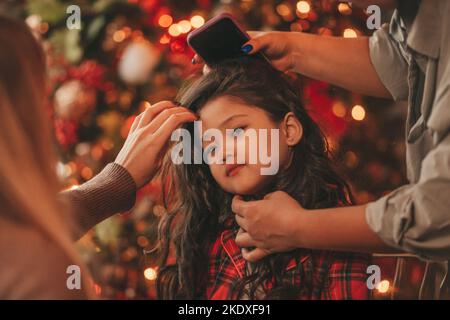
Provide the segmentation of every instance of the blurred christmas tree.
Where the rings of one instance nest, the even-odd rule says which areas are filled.
[[[38,0],[9,2],[0,8],[24,19],[42,41],[48,54],[50,85],[49,89],[51,117],[54,124],[56,141],[61,159],[57,172],[68,188],[74,188],[92,177],[115,158],[136,115],[152,103],[173,98],[184,78],[199,68],[190,63],[194,53],[186,45],[186,36],[190,31],[203,25],[204,21],[222,12],[229,12],[248,30],[279,30],[349,37],[372,34],[366,27],[366,14],[348,4],[330,0],[305,1],[245,0],[199,0],[193,1],[171,0],[111,0],[89,1]],[[314,118],[320,122],[329,139],[344,173],[348,176],[359,202],[366,202],[376,198],[405,182],[403,158],[403,108],[391,106],[388,102],[356,95],[323,83],[300,77],[306,104]],[[140,190],[135,208],[127,214],[116,216],[102,223],[82,239],[79,244],[80,250],[92,269],[97,295],[106,298],[155,298],[154,282],[157,272],[154,255],[148,251],[155,245],[158,217],[165,213],[160,203],[158,182],[154,182]],[[82,26],[80,30],[66,28],[67,6],[76,4],[81,8]],[[393,260],[381,260],[383,275],[392,281]],[[419,282],[416,270],[410,282]],[[378,294],[383,297],[385,287]]]

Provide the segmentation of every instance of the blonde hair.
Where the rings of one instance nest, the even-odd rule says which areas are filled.
[[[0,16],[0,42],[2,46],[0,53],[0,209],[0,215],[34,227],[55,242],[66,254],[70,260],[81,266],[81,260],[72,242],[68,223],[63,218],[57,196],[59,185],[56,173],[56,157],[53,145],[50,123],[45,106],[46,78],[45,67],[45,56],[42,49],[28,28],[24,23]],[[85,285],[83,289],[90,296],[90,289],[85,280]]]

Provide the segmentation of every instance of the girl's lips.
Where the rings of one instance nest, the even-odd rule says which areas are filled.
[[[226,165],[226,176],[231,177],[237,175],[239,172],[244,166],[245,165],[239,164],[232,164],[230,165]]]

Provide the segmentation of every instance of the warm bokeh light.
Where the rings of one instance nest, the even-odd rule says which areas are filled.
[[[148,239],[144,236],[140,236],[137,238],[137,242],[139,246],[144,247],[148,246],[149,242]]]
[[[205,21],[203,17],[199,15],[194,15],[190,20],[190,22],[193,28],[198,28],[204,25]]]
[[[352,151],[349,151],[345,153],[344,157],[344,161],[347,167],[351,168],[355,168],[357,166],[358,162],[358,158],[356,154]]]
[[[159,42],[162,44],[168,44],[170,41],[170,37],[166,34],[165,34],[160,38]]]
[[[346,3],[340,3],[338,6],[338,10],[341,14],[346,15],[350,15],[352,12],[352,10],[350,6]]]
[[[113,40],[116,42],[121,42],[125,39],[126,35],[125,31],[121,30],[117,30],[119,31],[114,32],[113,36]]]
[[[355,105],[352,109],[351,114],[354,120],[360,121],[364,119],[365,117],[365,113],[366,113],[364,108],[360,105]]]
[[[301,24],[299,23],[295,23],[295,22],[290,25],[290,30],[293,32],[301,32],[303,29]]]
[[[146,279],[152,281],[156,279],[157,277],[157,272],[155,268],[150,267],[144,270],[144,275]]]
[[[92,178],[93,176],[93,172],[91,168],[87,167],[86,167],[84,168],[83,168],[81,172],[81,176],[86,180],[88,180]]]
[[[178,26],[181,33],[188,33],[191,29],[192,27],[190,21],[186,20],[180,20],[182,21],[178,22]]]
[[[310,4],[306,1],[299,1],[296,6],[298,11],[303,14],[304,14],[308,13],[311,9]]]
[[[337,102],[333,104],[332,108],[332,112],[338,117],[343,118],[346,114],[346,109],[344,105],[340,102]]]
[[[357,35],[356,31],[350,28],[348,28],[344,30],[343,35],[344,38],[356,38],[357,36]]]
[[[103,139],[101,143],[101,145],[104,149],[108,151],[113,149],[114,145],[114,144],[111,140],[107,139]]]
[[[389,290],[390,286],[390,282],[387,280],[384,280],[380,281],[377,287],[378,292],[381,293],[387,293]]]
[[[180,35],[181,33],[180,29],[178,25],[179,24],[172,24],[169,28],[169,30],[168,31],[171,36],[176,37]]]
[[[164,14],[163,16],[162,14],[158,21],[158,24],[162,27],[166,28],[170,26],[173,22],[173,18],[169,15],[168,14]]]
[[[279,4],[276,8],[277,13],[282,16],[286,16],[290,14],[291,13],[289,7],[285,4]]]
[[[75,190],[79,188],[79,185],[77,184],[75,184],[66,189],[69,190]]]
[[[45,34],[49,29],[49,24],[46,22],[42,22],[44,23],[41,23],[39,27],[39,31],[41,34]]]

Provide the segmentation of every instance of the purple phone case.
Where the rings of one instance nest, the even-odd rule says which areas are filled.
[[[195,37],[198,34],[205,30],[214,25],[219,21],[223,19],[230,19],[242,34],[248,39],[250,39],[250,37],[241,27],[234,18],[233,16],[227,13],[223,13],[217,16],[216,16],[205,23],[204,25],[188,34],[187,39],[188,44],[190,45],[193,50],[194,50],[191,44],[191,38]]]
[[[187,38],[187,42],[190,47],[198,54],[195,50],[191,44],[191,39],[195,37],[198,34],[202,32],[215,24],[219,21],[223,19],[230,19],[241,33],[249,40],[252,38],[243,29],[237,22],[233,16],[227,13],[223,13],[219,15],[218,15],[207,21],[204,25],[188,34]],[[270,60],[261,52],[259,52],[260,55],[270,64],[271,64]]]

